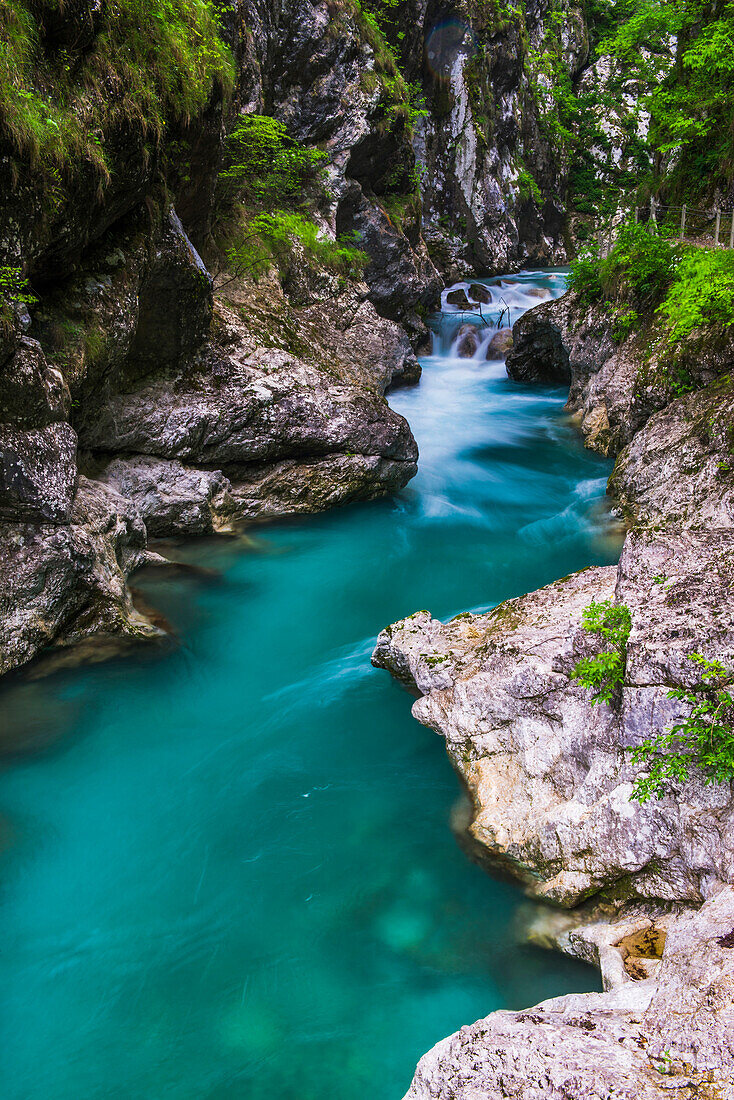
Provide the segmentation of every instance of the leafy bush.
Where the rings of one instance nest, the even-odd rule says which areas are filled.
[[[0,266],[0,303],[19,303],[32,304],[37,301],[19,267],[13,266]]]
[[[347,241],[334,241],[322,235],[316,224],[300,214],[283,211],[255,215],[245,225],[242,233],[226,252],[230,278],[251,274],[254,278],[267,273],[274,265],[281,271],[287,268],[296,248],[300,245],[308,259],[333,273],[352,278],[360,278],[369,258]]]
[[[319,177],[321,166],[326,157],[325,153],[307,147],[289,136],[284,125],[273,117],[254,114],[242,117],[228,138],[225,165],[220,175],[229,198],[236,196],[253,203],[265,205],[281,205],[285,202],[303,201],[305,188]]]
[[[671,783],[685,782],[694,768],[701,770],[706,784],[731,782],[734,778],[734,697],[730,689],[734,681],[734,674],[718,660],[709,660],[698,652],[688,658],[702,667],[701,683],[693,688],[676,688],[668,692],[668,697],[687,703],[691,709],[686,718],[629,750],[633,763],[642,764],[646,770],[635,781],[631,797],[642,803],[654,796],[661,798],[668,792]]]
[[[610,600],[594,601],[582,611],[582,626],[584,630],[600,637],[608,644],[608,648],[594,657],[581,659],[576,665],[571,676],[593,692],[592,705],[610,701],[616,688],[623,680],[626,661],[626,645],[631,629],[631,612],[625,604],[614,605]]]
[[[650,304],[659,300],[672,283],[676,260],[676,252],[669,240],[662,236],[654,227],[630,224],[622,228],[610,254],[600,265],[600,280],[606,297],[626,298],[630,293],[639,304]]]
[[[725,328],[734,323],[734,253],[699,249],[690,249],[684,255],[675,272],[675,280],[658,310],[666,320],[669,331],[668,342],[672,345],[678,344],[695,329],[706,326],[718,326]]]
[[[600,276],[600,262],[598,256],[591,252],[586,252],[572,260],[567,282],[568,289],[578,293],[587,304],[591,304],[601,298],[603,293]]]

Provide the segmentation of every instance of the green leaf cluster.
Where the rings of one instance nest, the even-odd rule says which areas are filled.
[[[675,280],[658,310],[665,319],[668,330],[668,343],[673,346],[680,344],[690,333],[699,328],[714,326],[722,330],[734,324],[734,253],[727,251],[717,251],[691,248],[685,252],[675,271]]]
[[[631,629],[631,612],[625,604],[614,604],[609,600],[591,602],[582,612],[582,626],[585,631],[603,638],[607,648],[594,657],[581,659],[570,674],[586,688],[592,691],[592,705],[610,701],[616,689],[623,681],[626,662],[626,645]]]
[[[220,178],[226,198],[230,200],[236,197],[248,202],[264,205],[279,206],[285,203],[302,203],[309,186],[321,179],[323,163],[327,155],[319,150],[307,147],[289,136],[283,123],[269,116],[253,114],[241,118],[227,140],[225,162]]]
[[[241,234],[234,240],[227,251],[227,267],[232,276],[237,277],[249,274],[256,278],[265,274],[274,266],[280,271],[286,271],[299,245],[308,260],[323,269],[346,278],[360,278],[368,261],[367,255],[345,240],[334,241],[322,234],[316,224],[301,214],[292,211],[276,210],[255,215],[244,224]]]
[[[599,52],[612,57],[629,77],[636,76],[644,89],[636,108],[650,114],[649,143],[658,156],[659,169],[672,194],[691,198],[731,183],[734,173],[734,129],[731,124],[731,106],[734,93],[734,0],[627,0],[619,5],[622,19],[599,45]],[[675,53],[675,65],[669,62],[671,51]]]
[[[31,290],[25,277],[19,267],[10,265],[0,266],[0,300],[6,304],[20,303],[29,304],[35,303],[37,299]]]
[[[675,278],[677,253],[672,243],[653,226],[627,224],[621,228],[614,246],[605,259],[600,259],[597,252],[588,250],[572,261],[568,285],[589,303],[600,300],[633,301],[636,305],[649,307],[659,302]]]
[[[676,688],[668,691],[668,698],[686,703],[690,708],[688,715],[662,732],[629,749],[633,763],[643,765],[644,771],[635,781],[631,797],[642,803],[654,796],[660,799],[669,791],[671,784],[686,782],[693,769],[701,770],[705,784],[732,782],[734,778],[734,698],[731,688],[734,683],[734,673],[718,659],[709,659],[698,652],[689,656],[701,669],[700,682],[691,688]]]

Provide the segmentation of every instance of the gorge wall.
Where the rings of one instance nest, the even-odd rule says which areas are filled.
[[[556,154],[542,107],[555,79],[532,70],[550,41],[563,79],[577,72],[588,52],[583,18],[575,6],[537,2],[515,9],[477,3],[400,5],[394,50],[368,9],[350,1],[238,0],[212,9],[202,0],[140,34],[134,13],[81,0],[62,8],[43,3],[7,13],[14,36],[0,106],[0,267],[3,295],[0,336],[1,672],[22,665],[49,644],[66,645],[87,635],[149,637],[159,632],[133,604],[125,581],[133,569],[151,559],[146,537],[229,531],[244,520],[319,509],[397,489],[415,473],[416,449],[408,427],[384,402],[385,389],[418,379],[414,350],[427,344],[422,316],[436,302],[444,277],[458,269],[490,270],[564,258],[563,217],[568,164]],[[320,156],[325,180],[308,198],[308,215],[325,240],[349,239],[367,255],[363,278],[330,269],[295,243],[285,267],[232,276],[222,241],[222,169],[228,162],[228,136],[244,114],[273,115],[298,145]]]

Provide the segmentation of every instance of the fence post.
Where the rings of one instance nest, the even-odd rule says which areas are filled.
[[[681,242],[684,238],[686,225],[686,219],[687,207],[685,203],[682,206],[681,216],[680,231],[680,238]]]
[[[731,228],[730,233],[729,248],[734,250],[734,210],[733,208],[731,219]]]
[[[650,205],[650,219],[654,225],[656,223],[655,202],[655,198],[651,196]]]
[[[637,205],[635,205],[634,212],[634,223],[638,225],[639,219],[639,211]]]
[[[721,211],[717,206],[715,209],[716,218],[715,225],[715,246],[718,246],[719,242],[720,229]]]

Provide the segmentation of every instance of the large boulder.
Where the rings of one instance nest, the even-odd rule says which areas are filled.
[[[39,429],[24,431],[0,425],[0,518],[63,524],[69,522],[76,486],[77,471],[76,462],[77,440],[76,434],[68,423],[61,422]]]
[[[698,672],[688,656],[700,651],[734,666],[734,532],[716,529],[675,534],[642,531],[629,534],[619,567],[589,569],[481,615],[463,615],[444,625],[422,611],[382,633],[372,660],[422,696],[412,707],[415,718],[441,734],[472,803],[466,841],[474,856],[491,869],[512,872],[533,896],[571,907],[598,893],[615,902],[638,898],[701,903],[712,882],[734,882],[734,807],[730,786],[706,786],[697,772],[663,799],[642,804],[629,800],[636,771],[624,750],[671,723],[684,710],[666,697],[671,686],[695,684]],[[570,676],[578,660],[598,649],[599,641],[579,628],[583,609],[592,601],[613,598],[630,608],[633,626],[628,645],[625,679],[614,705],[592,706],[590,693]]]
[[[144,560],[145,528],[133,506],[108,487],[81,477],[69,524],[61,525],[44,523],[0,522],[0,674],[24,664],[51,643],[64,646],[87,636],[150,637],[160,633],[134,608],[126,583],[127,575]]]

